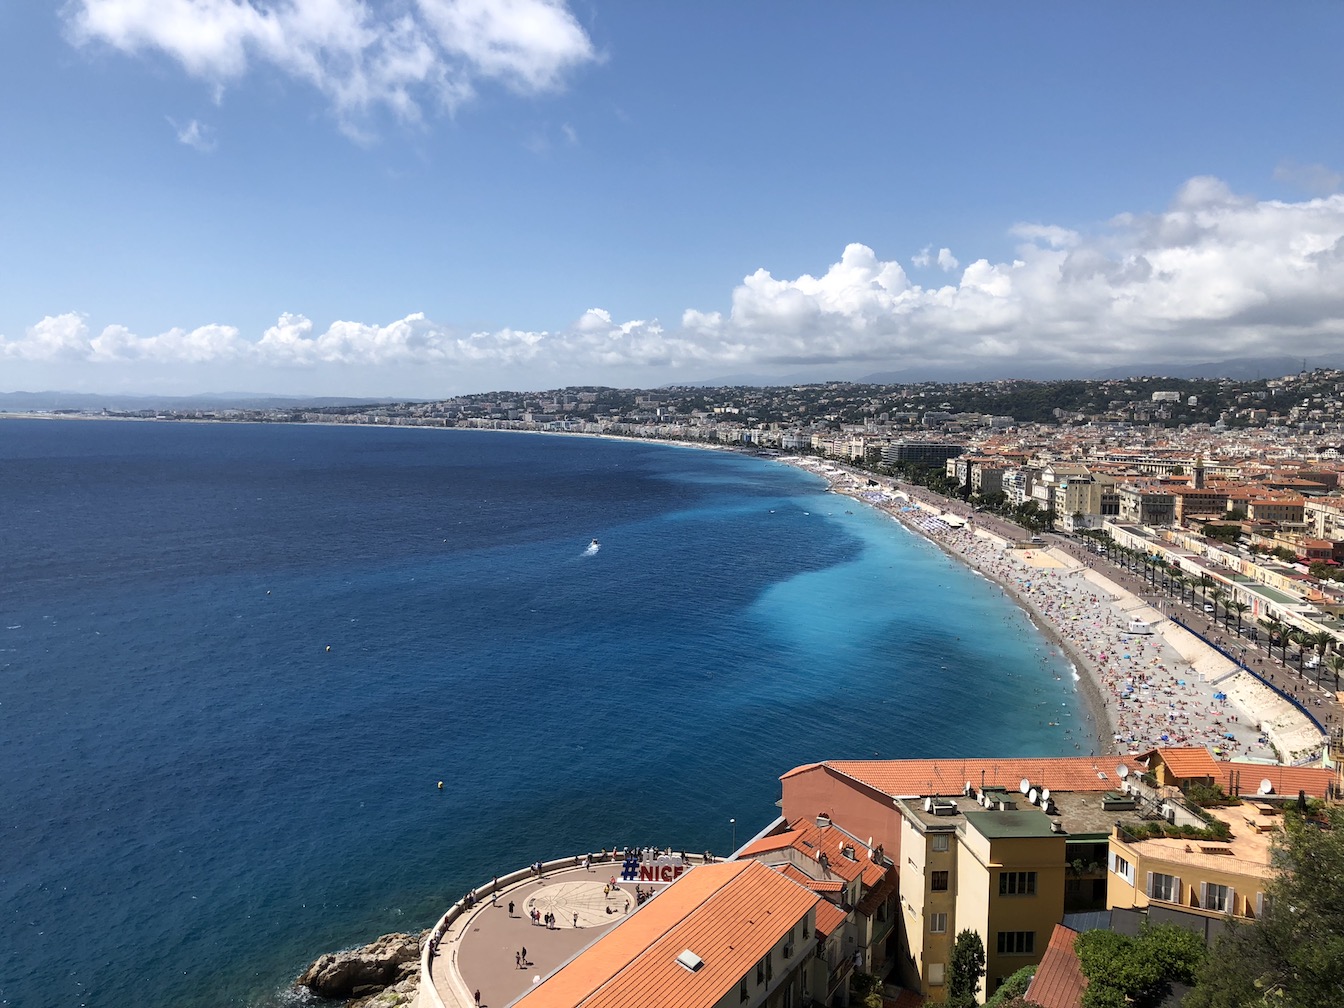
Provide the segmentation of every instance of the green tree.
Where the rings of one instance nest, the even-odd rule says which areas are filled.
[[[1206,953],[1202,938],[1174,925],[1146,926],[1134,939],[1112,931],[1099,930],[1079,934],[1075,947],[1082,971],[1088,982],[1082,1003],[1084,1008],[1154,1008],[1167,996],[1172,982],[1191,982],[1203,961]]]
[[[1306,821],[1290,808],[1285,818],[1285,830],[1276,842],[1274,861],[1279,871],[1268,889],[1266,905],[1257,921],[1232,927],[1215,946],[1199,975],[1196,987],[1183,1004],[1188,1008],[1241,1008],[1245,1006],[1273,1005],[1279,1008],[1308,1008],[1344,1004],[1344,809],[1333,807],[1326,810],[1326,828]]]
[[[985,954],[982,939],[977,932],[968,929],[960,932],[956,937],[949,967],[947,1004],[952,1008],[973,1008],[976,1004],[981,979],[985,973]]]
[[[985,1008],[1004,1008],[1015,1003],[1020,1002],[1037,970],[1038,966],[1034,964],[1020,968],[1009,976],[992,996],[985,1001]]]

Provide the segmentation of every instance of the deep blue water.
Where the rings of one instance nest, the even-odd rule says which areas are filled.
[[[739,843],[774,817],[780,773],[822,758],[1071,754],[1089,732],[1066,668],[1002,594],[884,516],[832,494],[815,478],[779,464],[726,454],[601,439],[395,428],[0,420],[0,1006],[274,1006],[297,971],[323,951],[429,923],[468,887],[527,862],[633,841],[727,851],[735,817]],[[1042,729],[1046,711],[1077,730]]]

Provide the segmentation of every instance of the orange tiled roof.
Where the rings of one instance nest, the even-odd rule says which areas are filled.
[[[1151,768],[1150,756],[1156,754],[1176,778],[1184,779],[1197,778],[1216,778],[1219,774],[1219,766],[1207,749],[1200,747],[1183,747],[1181,748],[1158,748],[1144,754],[1141,758],[1148,762]]]
[[[796,839],[801,836],[801,830],[794,829],[784,832],[769,835],[759,838],[738,851],[736,856],[740,858],[757,854],[785,849],[793,846]]]
[[[843,889],[845,884],[838,879],[824,880],[812,878],[795,865],[787,863],[770,866],[799,884],[819,893],[832,892],[837,892]]]
[[[886,874],[886,870],[880,863],[869,861],[864,868],[862,873],[863,883],[865,887],[871,887],[880,883]]]
[[[1077,791],[1096,792],[1112,790],[1119,786],[1114,760],[1090,757],[1057,757],[1053,758],[1008,758],[830,761],[792,770],[786,777],[820,765],[894,797],[905,797],[961,794],[967,780],[974,785],[1017,791],[1021,778],[1027,778],[1035,785],[1043,785],[1059,792]]]
[[[695,867],[516,1002],[517,1008],[620,1008],[637,1004],[645,1008],[711,1008],[820,901],[820,897],[760,863],[749,859]],[[680,965],[675,958],[688,948],[704,961],[694,972]]]
[[[816,930],[819,935],[831,935],[847,920],[847,914],[845,910],[824,900],[817,906],[816,915]]]
[[[865,896],[861,899],[856,908],[863,916],[872,916],[887,898],[899,887],[899,868],[893,866],[884,873],[879,883]]]
[[[1040,1008],[1079,1008],[1086,985],[1073,945],[1078,933],[1058,923],[1052,933],[1046,952],[1025,994],[1026,1000]]]
[[[1216,780],[1224,786],[1224,790],[1230,794],[1235,780],[1239,779],[1240,787],[1236,789],[1245,796],[1257,793],[1262,780],[1269,780],[1273,787],[1273,795],[1296,797],[1299,791],[1304,791],[1308,797],[1321,798],[1326,796],[1328,788],[1336,779],[1335,771],[1319,768],[1278,766],[1234,760],[1217,764]],[[1233,777],[1234,771],[1238,774],[1238,778]]]

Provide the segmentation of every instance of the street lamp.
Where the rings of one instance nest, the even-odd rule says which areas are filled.
[[[735,818],[729,818],[730,826],[732,830],[732,838],[731,853],[736,853],[736,836],[735,825],[736,821]]]

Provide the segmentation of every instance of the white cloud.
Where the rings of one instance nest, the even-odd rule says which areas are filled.
[[[170,118],[169,123],[173,126],[179,142],[202,153],[210,153],[216,148],[216,142],[211,128],[195,119],[191,120],[184,125],[180,126]]]
[[[605,369],[644,374],[651,384],[666,378],[654,369],[827,366],[861,368],[941,365],[977,374],[989,366],[1027,376],[1045,367],[1097,368],[1128,363],[1216,360],[1257,354],[1336,354],[1344,337],[1344,194],[1297,202],[1257,201],[1232,192],[1218,180],[1196,179],[1182,187],[1170,207],[1160,213],[1122,215],[1088,233],[1045,224],[1017,225],[1011,233],[1024,241],[1011,261],[976,260],[961,268],[947,249],[920,254],[959,274],[940,287],[914,284],[897,261],[880,259],[870,247],[852,243],[824,272],[785,279],[758,268],[732,290],[726,309],[687,309],[671,331],[655,319],[617,321],[606,308],[591,307],[572,323],[554,330],[460,331],[418,313],[384,324],[337,320],[322,330],[306,316],[288,313],[255,339],[226,324],[140,336],[116,324],[92,336],[81,314],[50,315],[15,339],[0,338],[0,358],[25,362],[144,362],[328,369],[413,367],[516,374],[521,384],[536,386],[559,374],[599,377]]]
[[[1284,182],[1304,192],[1314,195],[1327,195],[1338,192],[1344,185],[1344,175],[1318,163],[1304,164],[1289,160],[1279,163],[1274,172],[1274,180]]]
[[[210,84],[217,94],[255,68],[268,65],[315,88],[329,99],[343,128],[357,135],[366,116],[382,107],[406,122],[421,118],[424,107],[453,109],[471,97],[480,81],[493,80],[524,94],[558,89],[567,71],[598,58],[591,41],[562,0],[421,0],[387,9],[356,0],[281,0],[263,5],[254,0],[75,0],[64,13],[70,37],[76,44],[103,43],[127,54],[162,53],[178,63],[188,74]]]
[[[959,266],[959,262],[948,248],[940,248],[936,260],[939,267],[946,272],[950,272],[956,270]]]
[[[10,340],[0,335],[0,359],[6,358],[23,361],[53,361],[85,359],[88,355],[87,325],[82,315],[75,313],[68,313],[60,315],[44,317],[41,321],[27,329],[23,338]]]

